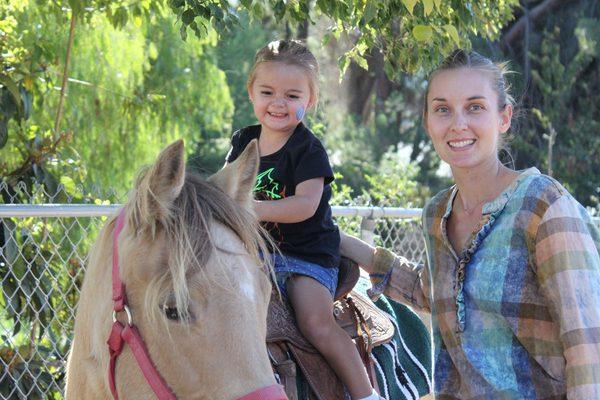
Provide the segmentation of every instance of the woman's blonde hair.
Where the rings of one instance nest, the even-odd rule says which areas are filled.
[[[312,103],[315,104],[318,99],[318,80],[319,66],[315,57],[302,42],[295,40],[277,40],[271,42],[259,50],[256,54],[253,65],[249,73],[247,84],[248,89],[252,86],[256,77],[256,70],[262,64],[268,62],[278,62],[299,67],[306,71],[311,92]]]

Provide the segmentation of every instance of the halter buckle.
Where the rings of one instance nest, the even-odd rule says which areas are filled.
[[[125,312],[127,316],[127,324],[131,326],[132,324],[132,315],[130,310],[128,306],[126,305],[124,305],[123,310],[117,311],[118,310],[113,310],[112,317],[113,323],[116,322],[117,322],[117,314],[121,312],[125,311]]]

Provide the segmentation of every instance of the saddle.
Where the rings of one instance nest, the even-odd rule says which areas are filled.
[[[306,340],[297,327],[292,309],[283,301],[275,289],[271,297],[267,320],[267,348],[274,371],[290,400],[298,400],[297,381],[298,367],[300,369],[317,400],[340,400],[345,398],[345,390],[344,386],[321,354]],[[372,302],[356,291],[352,290],[359,278],[360,274],[358,265],[349,259],[342,258],[334,304],[334,316],[339,325],[346,331],[356,344],[373,386],[377,389],[371,353],[373,347],[391,341],[394,334],[394,327],[386,315],[374,306]]]

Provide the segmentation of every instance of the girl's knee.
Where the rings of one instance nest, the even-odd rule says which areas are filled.
[[[335,322],[333,317],[329,318],[325,316],[315,315],[309,315],[307,316],[296,316],[299,329],[305,337],[312,341],[312,340],[330,336],[335,328]]]

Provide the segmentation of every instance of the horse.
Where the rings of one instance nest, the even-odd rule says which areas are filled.
[[[74,337],[68,360],[65,399],[102,400],[116,398],[128,399],[173,398],[207,400],[257,399],[283,400],[287,398],[275,380],[265,345],[267,311],[272,288],[270,267],[260,257],[268,251],[251,206],[251,191],[258,168],[259,159],[257,144],[252,142],[239,158],[206,180],[185,168],[183,141],[178,141],[164,148],[153,165],[142,172],[119,215],[108,220],[91,251],[75,318]]]
[[[74,336],[67,364],[65,396],[67,400],[147,399],[284,400],[288,398],[276,379],[267,347],[267,318],[272,289],[272,273],[268,259],[260,256],[268,253],[268,247],[251,207],[251,193],[259,163],[257,143],[252,141],[240,157],[206,180],[185,168],[183,141],[177,141],[163,150],[153,165],[140,173],[127,202],[118,214],[107,221],[91,251],[75,318]],[[375,304],[391,319],[396,331],[392,341],[372,350],[378,387],[388,400],[416,399],[430,390],[430,352],[427,332],[416,316],[405,307],[382,298]],[[322,398],[308,387],[302,371],[298,370],[299,392],[291,398],[307,399]],[[363,280],[361,292],[367,291]]]

